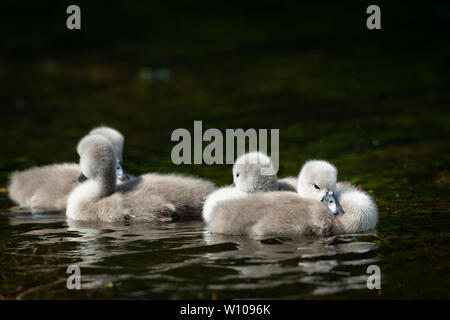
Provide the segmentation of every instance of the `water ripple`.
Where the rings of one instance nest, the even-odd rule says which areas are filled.
[[[67,221],[62,213],[33,214],[29,213],[8,213],[0,220],[2,233],[2,261],[9,259],[18,261],[21,271],[28,277],[49,276],[52,272],[63,277],[68,264],[78,264],[82,271],[82,290],[76,292],[67,290],[63,284],[56,286],[47,294],[49,298],[74,297],[79,298],[95,296],[105,297],[188,298],[210,298],[212,293],[222,298],[299,298],[328,295],[344,291],[365,289],[367,277],[365,269],[368,265],[377,263],[375,242],[359,242],[357,235],[350,235],[320,239],[314,238],[267,238],[261,239],[221,235],[208,233],[201,222],[184,222],[168,224],[105,224]],[[18,277],[14,280],[26,289],[31,284]]]

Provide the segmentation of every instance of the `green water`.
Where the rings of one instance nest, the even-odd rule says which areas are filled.
[[[420,8],[408,16],[386,12],[385,28],[377,35],[361,28],[360,6],[323,8],[314,6],[274,9],[264,1],[256,12],[251,6],[238,9],[226,4],[205,6],[204,10],[171,4],[145,6],[132,1],[127,6],[115,4],[109,13],[129,23],[113,29],[107,12],[99,7],[86,4],[91,11],[85,30],[75,35],[58,28],[57,8],[49,11],[49,18],[34,28],[20,25],[14,18],[20,10],[15,10],[3,22],[10,24],[10,32],[2,37],[0,64],[0,187],[6,187],[9,173],[35,165],[78,161],[75,148],[79,138],[94,126],[101,124],[113,126],[125,134],[124,168],[135,176],[150,171],[188,173],[208,178],[220,186],[231,183],[231,165],[173,165],[170,158],[172,131],[179,127],[193,131],[193,120],[203,120],[203,128],[280,129],[280,176],[296,175],[305,160],[313,158],[327,159],[339,168],[339,180],[348,180],[370,193],[379,207],[379,226],[370,234],[345,236],[334,239],[251,239],[208,234],[200,221],[153,225],[108,225],[76,224],[66,221],[63,213],[32,214],[10,212],[11,203],[3,189],[0,199],[0,298],[171,298],[217,299],[234,298],[449,298],[450,286],[450,155],[449,151],[450,103],[449,59],[448,22],[434,11]],[[67,265],[78,264],[81,268],[83,290],[66,289]],[[366,289],[367,267],[373,263],[381,267],[382,290]],[[152,82],[145,79],[146,68],[165,69],[171,73],[167,82]],[[410,23],[420,20],[425,22],[420,27]]]

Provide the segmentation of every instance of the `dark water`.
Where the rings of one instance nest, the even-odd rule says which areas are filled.
[[[212,234],[205,231],[202,222],[191,222],[156,225],[149,224],[100,226],[95,224],[66,221],[63,214],[53,213],[16,213],[2,215],[2,231],[8,230],[10,248],[3,248],[2,262],[10,261],[11,270],[5,270],[9,276],[5,279],[17,292],[16,298],[82,298],[86,297],[119,298],[211,299],[218,298],[311,298],[354,290],[366,290],[367,275],[366,266],[378,263],[377,244],[372,241],[355,241],[354,235],[347,235],[341,238],[315,239],[294,239],[280,238],[258,239]],[[72,263],[81,268],[82,290],[76,292],[67,290],[65,270]],[[52,281],[45,280],[52,274]],[[18,283],[14,276],[22,278]]]
[[[365,29],[365,5],[340,2],[329,6],[288,1],[258,1],[255,5],[205,1],[200,7],[187,3],[130,1],[111,3],[108,9],[92,1],[80,3],[84,19],[82,32],[68,32],[64,23],[65,6],[48,2],[27,1],[26,9],[15,1],[5,2],[1,22],[0,68],[0,298],[207,298],[330,298],[335,299],[384,298],[450,298],[450,85],[449,6],[441,2],[424,5],[382,4],[383,29],[377,33]],[[38,214],[9,212],[13,204],[7,197],[8,175],[13,171],[50,163],[77,162],[76,142],[93,127],[102,124],[116,127],[125,135],[124,168],[134,176],[153,171],[188,173],[210,179],[219,186],[231,183],[231,165],[174,165],[170,160],[172,131],[183,127],[193,133],[193,120],[203,120],[203,129],[280,129],[280,177],[297,175],[306,159],[327,159],[339,168],[339,180],[347,180],[371,194],[379,207],[379,225],[371,234],[330,239],[250,239],[206,234],[200,222],[153,225],[74,225],[66,221],[63,213]],[[67,266],[81,265],[83,291],[66,290]],[[380,265],[382,290],[366,289],[367,266]]]

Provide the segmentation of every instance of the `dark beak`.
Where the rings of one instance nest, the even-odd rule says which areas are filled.
[[[233,182],[231,185],[232,187],[236,187],[235,183]]]
[[[120,161],[117,165],[116,170],[116,176],[119,181],[121,181],[121,182],[130,180],[129,176],[124,172],[122,166],[121,162]]]
[[[121,180],[121,182],[130,180],[130,178],[128,174],[124,172],[119,176],[117,178],[120,182]]]
[[[325,196],[322,201],[333,214],[336,215],[340,213],[343,213],[344,211],[343,209],[337,200],[333,192],[329,191]]]
[[[81,173],[77,180],[79,181],[77,182],[83,182],[88,179],[83,173]]]

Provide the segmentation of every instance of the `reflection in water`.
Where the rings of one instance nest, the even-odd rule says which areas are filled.
[[[71,262],[45,266],[37,264],[33,266],[36,270],[66,268],[68,264],[77,263],[82,269],[82,288],[103,291],[107,297],[190,298],[211,298],[211,291],[220,298],[303,298],[365,288],[367,278],[366,267],[377,262],[375,257],[376,245],[371,242],[357,242],[354,235],[324,239],[310,238],[289,239],[285,238],[260,239],[212,234],[204,230],[202,222],[183,222],[167,224],[133,223],[127,224],[107,224],[67,221],[63,213],[35,214],[22,212],[4,214],[12,235],[20,240],[14,250],[5,254],[18,253],[35,246],[50,247],[58,246],[57,250],[40,250],[35,254]],[[55,291],[55,297],[63,297],[68,291],[62,287]],[[87,290],[77,292],[77,297],[83,297]]]

